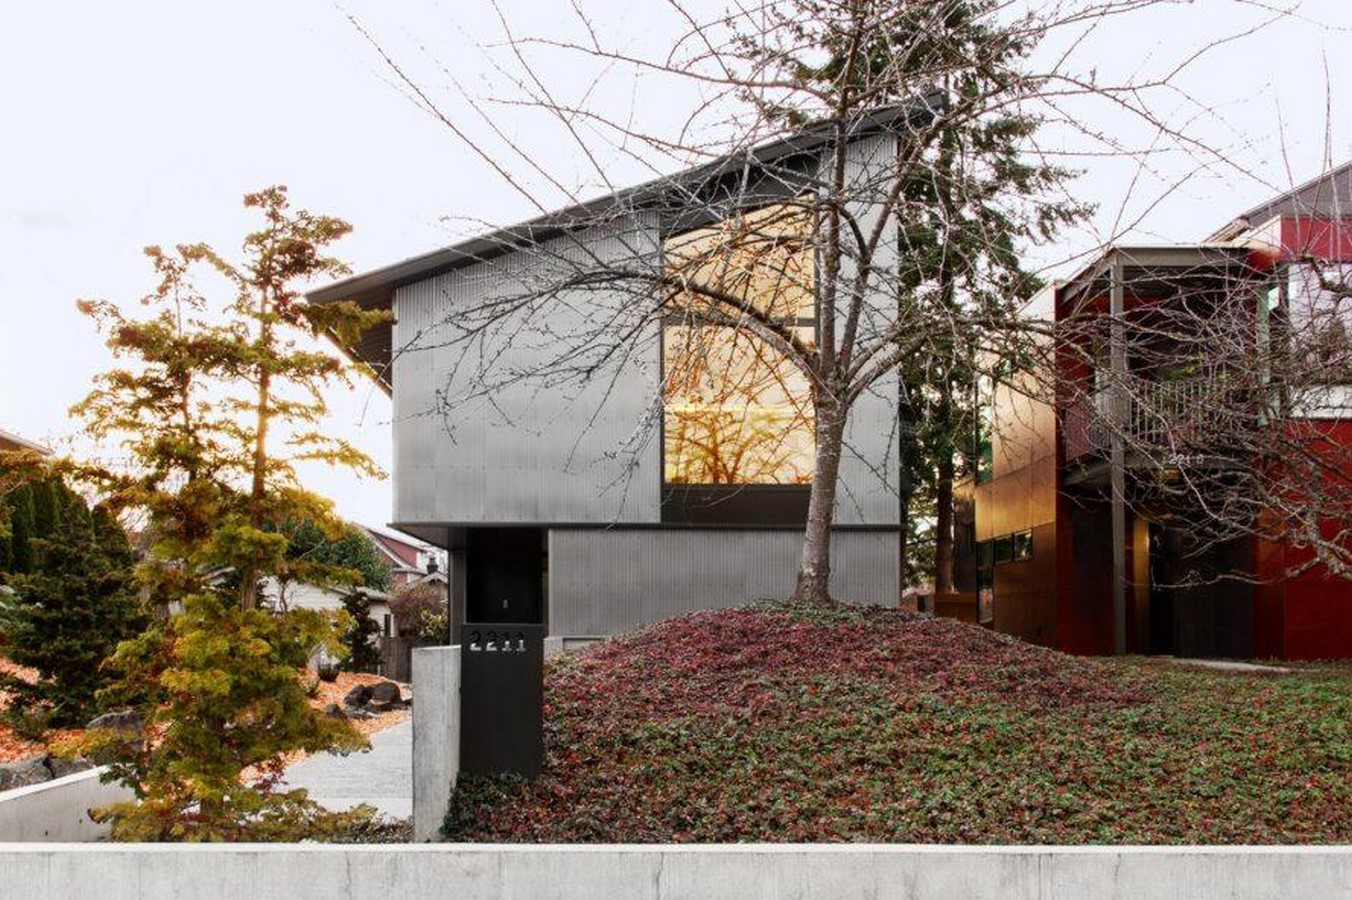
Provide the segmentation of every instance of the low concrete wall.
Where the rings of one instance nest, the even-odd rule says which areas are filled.
[[[236,900],[241,897],[334,900],[549,898],[556,900],[708,900],[728,897],[749,900],[892,900],[1082,900],[1114,897],[1135,900],[1267,900],[1271,898],[1352,899],[1352,848],[1079,848],[903,846],[574,846],[392,845],[350,846],[224,845],[207,847],[102,844],[82,846],[0,845],[0,884],[30,900],[173,898]]]
[[[459,767],[460,743],[460,646],[416,647],[412,653],[412,680],[414,685],[412,786],[413,790],[413,837],[418,842],[436,840],[447,810]]]
[[[108,834],[108,826],[95,823],[88,816],[89,809],[129,800],[134,797],[133,791],[117,783],[107,784],[100,783],[100,775],[107,770],[100,768],[68,775],[49,781],[0,793],[0,842],[83,842],[101,840]]]

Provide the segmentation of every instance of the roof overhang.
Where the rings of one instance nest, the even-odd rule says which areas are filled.
[[[1062,303],[1105,295],[1111,288],[1116,272],[1120,271],[1123,287],[1128,296],[1148,296],[1165,287],[1180,287],[1194,280],[1214,281],[1219,278],[1238,278],[1250,272],[1249,248],[1235,245],[1207,243],[1194,245],[1168,246],[1119,246],[1110,247],[1061,286],[1059,296]]]
[[[0,429],[0,451],[15,451],[26,450],[45,455],[51,455],[52,451],[48,448],[35,442],[26,439],[16,434]]]

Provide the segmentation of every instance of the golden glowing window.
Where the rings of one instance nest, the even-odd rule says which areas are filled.
[[[798,203],[772,206],[668,239],[664,247],[666,267],[685,287],[669,296],[663,334],[664,382],[664,477],[671,484],[790,484],[811,482],[815,431],[807,376],[751,325],[756,320],[811,347],[815,337],[815,301],[810,211]]]

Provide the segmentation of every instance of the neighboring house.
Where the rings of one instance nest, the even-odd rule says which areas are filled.
[[[446,585],[447,552],[412,536],[392,532],[386,529],[363,525],[358,525],[370,538],[380,552],[390,571],[390,593],[396,593],[402,589],[431,581]]]
[[[44,455],[50,455],[50,449],[10,432],[0,429],[0,451],[15,451],[26,450],[35,451]]]
[[[1184,439],[1177,429],[1198,428],[1227,403],[1223,355],[1194,347],[1187,356],[1166,341],[1165,316],[1210,295],[1246,290],[1252,314],[1254,340],[1264,339],[1269,321],[1290,321],[1291,309],[1326,302],[1311,289],[1310,266],[1352,262],[1352,170],[1352,163],[1240,215],[1200,244],[1168,247],[1112,247],[1069,279],[1043,292],[1027,313],[1058,322],[1102,321],[1100,328],[1067,329],[1087,343],[1056,348],[1061,373],[1055,401],[1032,400],[1014,376],[991,393],[990,472],[977,484],[958,537],[957,579],[977,617],[1001,632],[1076,653],[1155,653],[1188,656],[1319,658],[1352,656],[1352,582],[1315,568],[1287,578],[1300,551],[1247,536],[1201,546],[1189,532],[1150,512],[1151,489],[1177,475],[1160,462]],[[1333,409],[1287,409],[1283,422],[1316,425],[1341,446],[1352,444],[1352,409],[1337,403]],[[1102,428],[1105,404],[1119,405],[1123,429]],[[1118,400],[1098,382],[1135,386]],[[1172,426],[1147,410],[1174,409]]]
[[[554,637],[607,635],[692,610],[722,607],[791,593],[802,546],[811,471],[812,432],[793,417],[807,396],[805,379],[769,379],[743,368],[757,388],[724,403],[735,387],[715,385],[716,402],[687,393],[663,396],[663,368],[684,363],[678,325],[665,324],[606,363],[605,377],[580,390],[514,383],[453,414],[453,430],[437,411],[438,397],[463,390],[473,367],[437,338],[465,305],[505,296],[560,256],[588,260],[640,252],[655,265],[673,265],[725,225],[709,213],[715,196],[731,218],[750,219],[811,189],[827,148],[830,132],[820,131],[762,146],[729,160],[622,192],[310,292],[312,303],[348,301],[393,312],[393,323],[370,330],[355,352],[377,372],[394,405],[394,528],[448,550],[454,622],[541,622]],[[897,376],[890,372],[852,408],[840,472],[831,590],[842,600],[896,604],[899,597]],[[488,348],[503,369],[529,369],[547,356],[543,343],[578,326],[578,309],[645,301],[618,289],[584,283],[550,295],[559,313],[528,336]],[[871,166],[887,166],[917,110],[884,110],[855,128],[849,137],[850,177],[862,181]],[[733,410],[754,425],[732,436],[739,452],[700,458],[698,428]],[[813,293],[789,316],[813,340]],[[789,261],[812,272],[811,240],[795,239],[807,252]],[[742,434],[772,435],[772,442],[750,445]],[[659,415],[659,433],[644,430]],[[732,343],[715,352],[736,356]]]
[[[389,605],[391,597],[388,593],[364,587],[353,588],[327,587],[305,582],[289,582],[281,587],[275,578],[270,576],[262,580],[260,587],[260,601],[279,609],[309,609],[335,611],[342,609],[344,598],[353,593],[361,594],[368,601],[368,615],[381,627],[382,636],[397,636]]]

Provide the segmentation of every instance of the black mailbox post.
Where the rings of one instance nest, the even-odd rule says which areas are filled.
[[[533,779],[543,767],[543,624],[500,623],[496,624],[464,623],[461,634],[461,742],[460,771],[472,774],[514,773]]]

